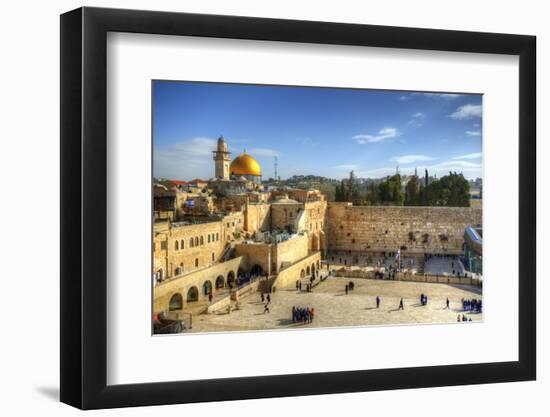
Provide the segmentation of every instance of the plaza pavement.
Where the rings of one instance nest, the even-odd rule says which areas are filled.
[[[193,315],[193,332],[216,332],[279,329],[295,329],[317,327],[360,326],[426,323],[453,323],[465,325],[469,323],[456,323],[458,314],[464,314],[473,321],[482,321],[482,314],[462,311],[461,299],[481,299],[481,292],[479,288],[467,286],[455,286],[444,284],[360,279],[353,279],[356,288],[346,296],[344,289],[350,278],[329,278],[314,288],[312,293],[300,292],[294,289],[280,290],[271,295],[270,313],[263,313],[265,303],[261,302],[259,292],[239,300],[239,310],[226,313]],[[294,324],[291,319],[291,307],[312,307],[316,310],[313,324]],[[428,305],[422,306],[419,302],[421,292],[428,296]],[[375,298],[377,294],[381,299],[380,309],[376,309]],[[398,310],[399,301],[402,296],[404,300],[404,310]],[[450,310],[445,309],[445,301],[448,296],[451,302]]]

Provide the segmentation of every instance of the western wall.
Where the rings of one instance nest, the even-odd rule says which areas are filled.
[[[466,227],[482,223],[482,208],[450,207],[360,206],[354,206],[350,203],[329,203],[327,208],[328,228],[328,252],[344,251],[381,252],[395,252],[400,249],[404,253],[416,254],[431,253],[463,254],[464,232]]]

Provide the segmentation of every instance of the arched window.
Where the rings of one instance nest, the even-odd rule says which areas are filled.
[[[204,237],[202,236],[200,236],[200,244],[201,246],[204,245]]]
[[[306,274],[309,275],[310,275],[310,268],[308,265],[306,269]]]
[[[183,308],[183,299],[181,295],[182,294],[176,293],[170,298],[169,305],[169,311],[180,310]]]
[[[212,258],[212,262],[215,262],[215,254],[213,251],[211,256]]]
[[[251,269],[250,272],[253,276],[257,276],[264,275],[264,273],[263,269],[259,264],[255,264]]]
[[[177,239],[174,243],[174,248],[176,251],[179,250],[179,242]]]
[[[195,267],[198,268],[199,266],[199,260],[197,257],[195,260]]]
[[[198,301],[199,295],[199,293],[197,287],[194,286],[190,288],[189,289],[187,293],[187,302],[194,302]]]
[[[180,248],[182,251],[185,247],[185,243],[183,239],[182,239],[180,243]]]
[[[195,246],[194,245],[193,238],[190,238],[189,245],[191,248]]]
[[[219,241],[219,233],[216,233],[216,241]]]
[[[208,233],[207,243],[210,243],[211,239],[211,235],[209,234]]]
[[[230,287],[228,288],[233,288],[235,280],[235,275],[233,271],[229,271],[228,275],[227,276],[227,285]]]
[[[207,296],[208,295],[212,293],[212,285],[211,281],[208,280],[203,283],[203,295]]]
[[[199,246],[199,238],[197,237],[195,237],[195,243],[194,241],[195,245],[195,246]]]

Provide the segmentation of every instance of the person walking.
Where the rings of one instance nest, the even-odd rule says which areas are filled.
[[[378,296],[376,296],[376,308],[378,309],[380,306],[380,297]]]
[[[345,286],[345,293],[347,296],[349,289],[349,288],[347,284]]]
[[[446,309],[450,309],[450,302],[449,298],[446,298]]]
[[[400,301],[399,305],[398,310],[404,310],[403,298],[401,298]]]

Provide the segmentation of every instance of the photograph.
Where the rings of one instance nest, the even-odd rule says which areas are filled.
[[[185,334],[192,333],[433,324],[461,325],[483,321],[483,221],[482,94],[322,87],[152,80],[152,334]]]

